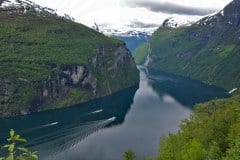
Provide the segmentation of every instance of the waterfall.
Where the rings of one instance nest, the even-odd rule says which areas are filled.
[[[150,61],[151,47],[150,41],[146,42],[148,43],[148,51],[146,59],[144,65],[146,68],[148,66]]]
[[[149,39],[147,43],[148,45],[148,51],[146,59],[144,63],[144,66],[146,71],[146,75],[148,75],[148,68],[147,68],[151,60],[150,56],[151,54],[151,45]]]

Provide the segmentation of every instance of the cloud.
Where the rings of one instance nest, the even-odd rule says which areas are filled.
[[[155,28],[161,26],[158,24],[150,23],[146,23],[135,20],[130,23],[132,24],[127,25],[127,26],[135,28]]]
[[[141,0],[137,1],[133,1],[127,0],[126,3],[129,7],[135,8],[140,7],[145,8],[153,12],[160,12],[168,14],[172,14],[187,15],[196,15],[200,16],[209,14],[218,11],[217,9],[209,8],[191,7],[181,5],[172,3],[170,2],[163,2],[145,1]]]

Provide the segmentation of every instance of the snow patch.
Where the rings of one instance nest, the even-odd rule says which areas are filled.
[[[64,13],[58,11],[47,7],[43,7],[29,0],[2,0],[0,4],[0,10],[2,10],[8,12],[13,12],[24,13],[24,14],[28,12],[29,11],[33,11],[37,13],[46,13],[56,15],[60,17],[63,17],[70,20],[74,21],[74,19],[68,15]]]
[[[224,10],[220,11],[220,13],[223,17],[224,15]]]
[[[109,24],[98,24],[96,27],[96,23],[92,25],[87,25],[89,26],[93,26],[92,28],[96,30],[98,29],[98,31],[108,36],[116,36],[133,37],[131,36],[137,37],[141,37],[145,35],[146,37],[146,38],[154,33],[154,31],[159,27],[156,27],[140,28],[134,27],[134,28],[127,25],[119,26],[121,25]]]
[[[185,16],[183,17],[171,17],[167,19],[163,22],[163,26],[169,27],[171,28],[175,28],[186,27],[190,26],[202,18],[203,17],[195,16]]]
[[[134,37],[138,39],[148,39],[155,31],[159,27],[149,27],[145,28],[131,27],[127,25],[108,24],[101,23],[97,24],[96,22],[92,22],[94,23],[89,23],[84,25],[91,26],[91,28],[101,33],[102,33],[107,36],[113,36],[130,37]],[[160,24],[159,25],[160,27]]]

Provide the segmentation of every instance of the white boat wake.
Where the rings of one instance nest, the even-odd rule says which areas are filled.
[[[97,110],[89,113],[90,114],[94,114],[98,113],[103,112],[103,109],[99,109],[101,110]]]
[[[238,90],[238,88],[235,88],[233,89],[227,93],[231,94]]]

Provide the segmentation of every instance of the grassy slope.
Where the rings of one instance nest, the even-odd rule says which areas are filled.
[[[135,60],[136,64],[141,65],[145,62],[148,52],[148,45],[146,41],[145,43],[144,43],[134,50],[136,51],[133,52],[133,56]]]
[[[93,50],[103,45],[116,44],[122,44],[122,42],[106,37],[82,25],[76,23],[51,16],[46,18],[29,14],[19,15],[9,15],[1,13],[0,18],[1,22],[0,27],[0,36],[1,34],[0,43],[0,50],[1,58],[0,56],[1,67],[0,71],[1,75],[7,75],[12,72],[17,77],[27,78],[30,80],[38,80],[47,76],[48,72],[48,67],[42,64],[79,64],[86,65],[89,57],[93,54]],[[16,66],[19,70],[15,70]]]
[[[161,148],[159,154],[158,160],[189,160],[187,159],[196,160],[206,159],[227,160],[236,160],[240,158],[240,138],[239,134],[240,130],[240,122],[239,124],[240,116],[240,95],[233,96],[235,97],[225,99],[215,100],[205,103],[197,105],[195,111],[194,115],[188,120],[184,120],[181,126],[181,130],[177,134],[172,134],[162,140],[161,144]]]
[[[240,86],[240,63],[239,59],[240,59],[239,51],[240,49],[233,33],[237,29],[233,27],[228,28],[226,32],[222,32],[215,27],[194,25],[186,28],[179,28],[173,29],[164,27],[160,27],[153,35],[151,39],[152,53],[151,58],[154,60],[150,67],[181,75],[190,77],[196,79],[225,88],[226,89],[231,89]],[[211,35],[210,38],[207,36]]]
[[[114,91],[130,85],[130,83],[137,80],[137,70],[134,68],[124,69],[119,70],[119,83],[116,85],[116,79],[111,77],[107,78],[107,74],[105,69],[102,70],[94,69],[89,65],[89,59],[94,54],[94,50],[102,46],[110,46],[108,47],[123,45],[124,42],[107,37],[80,24],[54,16],[55,15],[41,16],[29,13],[27,14],[10,14],[0,13],[0,79],[2,82],[6,78],[10,80],[10,91],[14,94],[11,96],[4,96],[5,93],[0,92],[0,101],[3,100],[11,105],[3,108],[0,102],[0,114],[7,114],[17,110],[18,112],[24,109],[31,104],[32,99],[36,96],[36,92],[34,89],[38,83],[46,80],[49,76],[53,77],[58,74],[60,66],[65,65],[79,65],[88,66],[91,71],[98,80],[98,87],[106,90],[106,86],[108,86]],[[51,101],[43,107],[47,108],[52,107],[61,107],[74,104],[79,103],[88,99],[86,93],[78,89],[71,89],[68,95],[62,101]],[[111,50],[111,52],[105,54],[105,60],[113,62],[115,57]],[[128,81],[126,82],[122,75],[124,75]],[[0,89],[2,89],[6,86],[0,85]],[[98,97],[102,94],[100,90]],[[51,69],[55,67],[55,72]],[[126,65],[125,67],[127,68],[130,66]]]

